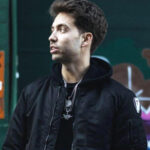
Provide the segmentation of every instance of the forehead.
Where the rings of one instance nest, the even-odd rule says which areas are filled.
[[[68,25],[66,26],[72,27],[70,26],[75,26],[74,23],[75,19],[69,14],[65,13],[61,12],[63,13],[60,13],[56,16],[52,25],[52,27],[55,27],[61,24]]]

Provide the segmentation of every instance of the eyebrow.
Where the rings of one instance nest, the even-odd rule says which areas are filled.
[[[58,24],[56,27],[58,28],[62,26],[64,26],[68,28],[69,28],[69,26],[65,24]],[[52,31],[54,28],[54,26],[52,26],[51,29]]]

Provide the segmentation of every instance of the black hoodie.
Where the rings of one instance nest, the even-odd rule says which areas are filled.
[[[137,113],[134,103],[135,94],[117,82],[110,78],[112,71],[111,66],[101,60],[92,58],[89,68],[78,88],[74,108],[73,137],[72,150],[147,150],[147,144],[141,118],[139,113]],[[34,82],[29,85],[23,90],[14,113],[10,125],[2,150],[54,150],[60,125],[61,116],[63,111],[66,92],[61,74],[61,64],[54,64],[51,75]]]

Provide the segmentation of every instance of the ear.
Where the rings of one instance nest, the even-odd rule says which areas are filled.
[[[93,38],[93,34],[89,32],[86,32],[82,34],[82,42],[81,47],[87,47],[88,45],[92,46],[91,45]]]

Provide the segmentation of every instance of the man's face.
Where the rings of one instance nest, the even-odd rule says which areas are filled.
[[[82,38],[80,33],[76,26],[74,24],[74,18],[70,15],[66,13],[59,13],[56,17],[53,23],[51,28],[52,32],[49,38],[50,44],[50,52],[52,55],[52,60],[54,60],[58,61],[62,63],[68,63],[73,61],[80,57],[81,50],[81,46]]]

